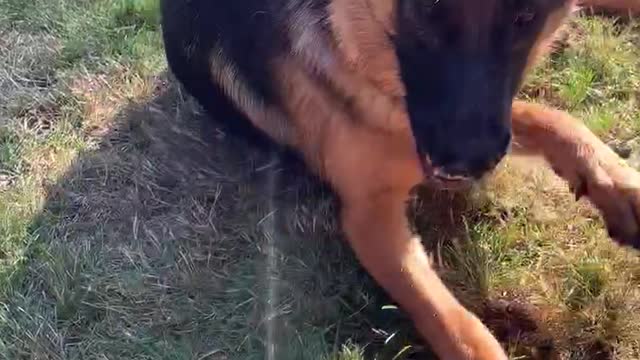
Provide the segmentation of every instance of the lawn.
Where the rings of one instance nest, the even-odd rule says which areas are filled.
[[[168,76],[158,27],[157,0],[0,0],[0,359],[271,359],[378,360],[430,359],[429,351],[417,340],[409,322],[361,268],[344,242],[336,222],[334,197],[299,166],[282,163],[277,155],[261,152],[222,131]],[[482,316],[508,345],[513,359],[640,359],[640,256],[609,241],[596,211],[585,201],[576,202],[563,183],[537,160],[508,158],[493,177],[467,194],[446,194],[422,190],[412,204],[412,216],[443,277],[465,304]],[[569,110],[640,169],[640,22],[581,16],[572,21],[556,52],[530,76],[521,96]]]

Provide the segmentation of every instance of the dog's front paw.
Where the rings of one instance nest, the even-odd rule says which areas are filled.
[[[620,244],[640,249],[640,173],[628,166],[619,158],[605,155],[605,159],[592,158],[586,161],[587,165],[578,170],[578,175],[571,184],[577,198],[585,195],[600,210],[611,238]]]
[[[507,360],[508,358],[505,352],[495,337],[481,321],[478,317],[465,310],[461,312],[456,325],[457,330],[454,334],[454,342],[455,346],[449,347],[439,355],[442,359],[469,360]]]

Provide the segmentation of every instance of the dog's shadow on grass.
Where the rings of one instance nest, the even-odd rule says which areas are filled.
[[[81,155],[73,167],[55,184],[49,184],[47,203],[37,224],[44,242],[45,264],[36,269],[45,293],[55,306],[56,319],[66,352],[82,354],[108,354],[110,358],[138,358],[261,359],[270,353],[277,359],[318,359],[342,352],[344,356],[357,347],[365,348],[366,358],[392,358],[407,349],[398,359],[431,358],[427,351],[418,346],[409,322],[396,310],[384,306],[391,302],[358,265],[349,248],[343,242],[336,221],[336,201],[329,191],[306,173],[300,163],[284,163],[277,154],[256,149],[236,137],[230,136],[164,75],[159,77],[156,95],[148,102],[130,104],[116,118],[113,125],[91,150]],[[452,214],[447,210],[433,220],[431,234],[465,233],[459,222],[444,219]]]

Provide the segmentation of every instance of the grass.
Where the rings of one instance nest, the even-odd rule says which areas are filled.
[[[408,321],[359,266],[342,240],[336,223],[333,197],[303,172],[222,133],[166,75],[155,0],[0,0],[0,359],[260,359],[271,353],[275,359],[315,359],[338,360],[431,358],[427,349],[418,342]],[[509,159],[480,191],[451,197],[424,191],[413,205],[416,227],[433,253],[441,273],[463,302],[482,316],[507,341],[514,359],[544,358],[549,349],[562,359],[636,359],[640,357],[640,266],[638,256],[609,242],[596,212],[585,202],[575,202],[563,183],[537,162]],[[634,22],[617,24],[612,18],[577,18],[570,27],[566,43],[531,75],[522,96],[569,110],[613,146],[628,146],[640,133],[640,26]]]

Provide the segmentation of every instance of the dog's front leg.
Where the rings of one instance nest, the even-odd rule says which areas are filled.
[[[525,102],[517,101],[513,104],[512,116],[514,141],[514,150],[544,157],[556,173],[567,181],[578,198],[585,194],[601,212],[611,237],[622,244],[640,248],[640,174],[625,163],[620,157],[598,138],[583,124],[564,112]]]
[[[407,194],[400,191],[389,190],[372,198],[357,200],[345,200],[342,216],[343,226],[350,243],[361,263],[375,279],[410,315],[419,332],[430,344],[442,360],[494,360],[507,359],[501,347],[484,325],[458,302],[445,286],[432,268],[419,238],[411,235],[405,213]]]
[[[412,135],[409,131],[387,132],[378,131],[349,121],[336,121],[333,128],[325,132],[332,135],[324,144],[322,162],[323,175],[331,184],[341,201],[341,216],[342,228],[350,245],[363,266],[412,319],[418,331],[443,360],[507,360],[506,355],[490,332],[477,317],[463,307],[448,290],[431,266],[427,255],[419,239],[412,235],[407,214],[407,208],[411,190],[423,181],[424,173],[418,157]]]

